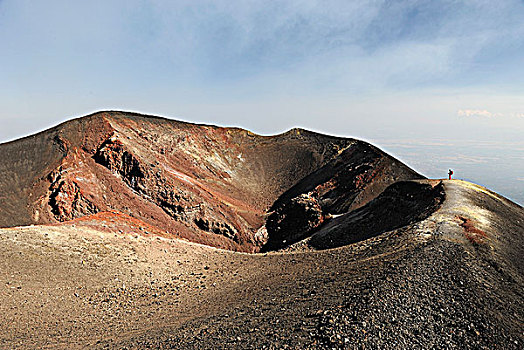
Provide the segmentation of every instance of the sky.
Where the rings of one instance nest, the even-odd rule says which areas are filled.
[[[296,0],[292,1],[152,1],[140,0],[106,1],[0,0],[0,142],[12,140],[50,127],[68,119],[107,109],[135,111],[194,122],[243,127],[261,134],[275,134],[293,127],[301,127],[326,133],[368,140],[405,161],[429,177],[444,177],[452,165],[457,175],[494,189],[523,204],[524,194],[524,0],[474,1],[381,1],[377,0],[331,1]]]

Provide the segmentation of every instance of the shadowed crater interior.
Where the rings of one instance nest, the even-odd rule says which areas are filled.
[[[440,207],[445,198],[445,192],[441,181],[436,185],[407,181],[402,181],[389,186],[381,195],[363,207],[347,214],[334,219],[313,235],[308,244],[317,249],[324,249],[338,247],[371,238],[388,231],[394,230],[425,219]]]

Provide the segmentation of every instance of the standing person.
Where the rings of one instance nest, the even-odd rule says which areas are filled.
[[[448,172],[449,178],[450,181],[452,178],[453,172],[450,168]]]

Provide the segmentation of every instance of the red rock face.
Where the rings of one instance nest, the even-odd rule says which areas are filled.
[[[258,136],[242,129],[197,125],[121,112],[104,112],[65,123],[45,132],[0,146],[0,194],[0,226],[61,222],[103,212],[118,212],[157,228],[167,235],[226,249],[249,252],[259,251],[271,238],[281,235],[283,228],[295,239],[318,228],[326,216],[344,213],[367,203],[395,181],[422,177],[369,144],[351,139],[337,138],[297,129],[271,137]]]
[[[66,180],[62,180],[59,174],[50,187],[51,194],[49,196],[49,202],[50,210],[58,221],[66,221],[86,215],[94,214],[98,212],[96,205],[89,201],[82,192],[77,183]]]

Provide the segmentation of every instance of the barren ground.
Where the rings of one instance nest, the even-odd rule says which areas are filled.
[[[109,214],[92,222],[86,219],[55,225],[17,227],[0,230],[0,346],[7,349],[60,348],[109,348],[140,349],[145,348],[202,349],[239,348],[243,349],[312,348],[445,348],[522,349],[524,342],[523,271],[524,212],[522,208],[480,187],[461,181],[444,181],[446,198],[441,208],[424,220],[339,248],[315,251],[304,242],[286,252],[250,254],[221,250],[159,235],[153,227],[118,214]]]

